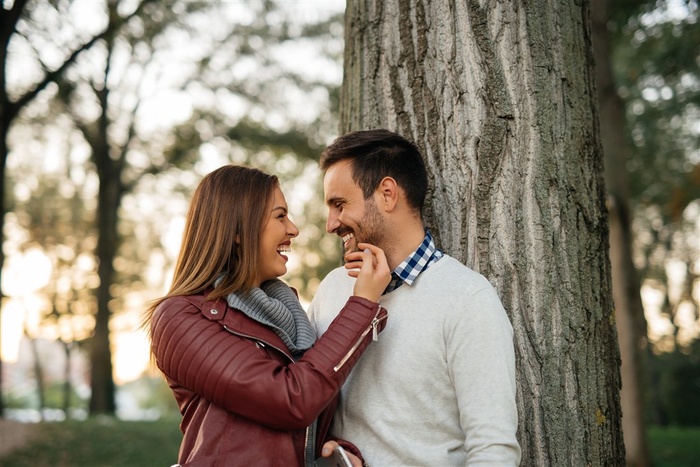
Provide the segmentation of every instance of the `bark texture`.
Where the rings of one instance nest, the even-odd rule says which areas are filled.
[[[588,2],[439,0],[348,0],[346,14],[346,44],[341,109],[341,131],[381,127],[394,130],[417,142],[427,160],[431,189],[424,218],[443,250],[485,275],[497,288],[514,326],[518,377],[519,436],[524,466],[599,465],[624,465],[624,450],[621,428],[619,356],[612,299],[602,153],[598,126]]]

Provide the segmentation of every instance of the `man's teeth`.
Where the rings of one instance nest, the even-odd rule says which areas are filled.
[[[277,247],[277,251],[281,253],[284,253],[291,252],[291,246],[289,245],[281,245]]]
[[[343,242],[346,243],[352,238],[353,238],[353,234],[351,233],[347,234],[342,237]]]

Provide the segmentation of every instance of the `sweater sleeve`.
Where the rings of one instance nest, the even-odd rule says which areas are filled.
[[[457,313],[458,318],[449,332],[447,341],[448,369],[454,382],[460,414],[460,421],[465,437],[464,444],[467,455],[467,465],[487,465],[514,466],[520,463],[520,448],[516,438],[517,422],[515,364],[512,327],[494,289],[487,287],[475,292],[468,304],[461,305],[471,307],[471,313]]]
[[[373,323],[382,330],[387,312],[375,303],[359,297],[351,297],[329,329],[299,361],[282,363],[276,358],[271,358],[262,343],[226,329],[219,323],[208,320],[202,316],[197,306],[186,300],[166,300],[156,311],[152,324],[152,348],[158,366],[169,379],[186,390],[231,412],[276,429],[297,429],[307,427],[338,392],[358,358],[372,340]],[[180,400],[180,405],[183,412],[192,400]]]

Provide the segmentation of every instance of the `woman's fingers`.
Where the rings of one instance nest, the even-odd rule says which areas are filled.
[[[373,245],[365,243],[361,243],[357,245],[363,250],[359,252],[353,252],[346,255],[347,262],[346,267],[350,276],[357,278],[354,289],[355,295],[361,296],[369,299],[373,301],[377,301],[391,280],[391,274],[383,250]]]

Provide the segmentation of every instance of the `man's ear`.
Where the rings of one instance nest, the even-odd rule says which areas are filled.
[[[398,203],[399,192],[399,188],[395,180],[391,177],[384,177],[380,182],[375,192],[375,198],[377,206],[382,208],[388,212],[394,210]]]

